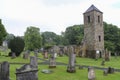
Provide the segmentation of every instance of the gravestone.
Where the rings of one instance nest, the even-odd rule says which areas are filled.
[[[103,60],[101,63],[102,67],[103,66],[105,65],[105,61]]]
[[[62,57],[64,53],[63,47],[60,47],[59,56]]]
[[[114,68],[108,67],[108,73],[110,74],[114,73]]]
[[[30,57],[30,64],[26,64],[21,67],[22,68],[16,69],[16,80],[38,80],[38,71],[37,62],[37,58],[35,57]]]
[[[38,54],[38,49],[35,49],[34,52],[34,54],[37,58]]]
[[[9,64],[6,60],[4,63],[3,61],[0,65],[0,80],[10,80],[9,77]]]
[[[12,54],[11,58],[13,59],[16,58],[16,55],[13,51]]]
[[[31,56],[30,59],[30,64],[32,68],[38,68],[38,66],[37,57],[35,56]]]
[[[95,80],[95,73],[93,68],[91,67],[89,67],[88,70],[88,80]]]
[[[110,50],[109,52],[106,48],[105,53],[105,61],[110,61],[110,53],[111,55]]]
[[[74,47],[70,46],[69,49],[70,53],[69,54],[69,62],[67,68],[67,72],[73,73],[76,72],[75,67],[75,60],[76,56]]]
[[[25,51],[25,53],[23,55],[23,59],[28,59],[29,57],[30,51]]]
[[[104,76],[107,76],[108,72],[107,70],[104,70],[103,73]]]
[[[48,59],[48,53],[45,49],[43,56],[44,54],[44,59]]]
[[[56,68],[56,63],[54,55],[50,55],[49,62],[49,68]]]

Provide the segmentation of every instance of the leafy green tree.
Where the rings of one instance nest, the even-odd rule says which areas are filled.
[[[23,39],[20,37],[15,37],[15,38],[10,40],[9,45],[8,45],[12,52],[14,52],[16,55],[17,56],[21,55],[20,54],[24,49],[25,44]]]
[[[42,38],[40,34],[40,29],[36,27],[31,26],[29,27],[28,27],[24,35],[25,47],[26,50],[30,50],[39,49],[42,45]]]
[[[58,45],[60,42],[60,36],[54,33],[55,32],[49,32],[47,31],[42,33],[43,42],[43,46],[48,45]]]
[[[67,27],[65,33],[65,38],[68,40],[69,44],[73,44],[71,45],[76,44],[80,44],[83,38],[83,33],[84,33],[83,29],[83,25],[75,25],[73,26]]]
[[[5,29],[3,23],[2,25],[2,20],[0,18],[0,44],[1,46],[4,39],[7,34],[6,30]]]
[[[106,24],[108,23],[104,22],[104,36],[105,44],[105,48],[109,49],[108,50],[112,51],[112,53],[117,52],[115,51],[119,51],[120,43],[120,32],[119,34],[120,30],[117,26],[110,24]]]

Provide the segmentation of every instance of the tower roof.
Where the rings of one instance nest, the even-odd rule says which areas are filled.
[[[103,13],[93,5],[92,5],[84,12],[86,13],[92,11],[97,11],[101,13]]]

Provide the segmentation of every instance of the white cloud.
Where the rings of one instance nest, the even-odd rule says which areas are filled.
[[[54,0],[2,0],[2,2],[0,4],[1,9],[0,7],[1,12],[0,15],[3,20],[3,22],[8,32],[12,33],[16,35],[24,35],[24,31],[26,30],[26,27],[31,26],[35,26],[40,27],[41,31],[52,31],[56,33],[60,34],[61,31],[65,31],[65,28],[71,25],[78,24],[83,24],[83,13],[93,4],[104,13],[104,21],[115,24],[116,25],[120,26],[120,22],[119,24],[120,19],[119,15],[120,11],[120,9],[113,6],[113,4],[120,2],[119,0],[110,0],[112,1],[104,0],[58,0],[60,1]],[[10,23],[10,20],[14,21]],[[16,27],[17,25],[17,29]]]

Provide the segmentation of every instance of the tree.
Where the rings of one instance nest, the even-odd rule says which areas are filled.
[[[31,26],[29,27],[28,27],[24,35],[25,47],[26,50],[30,50],[39,49],[42,45],[42,38],[40,34],[40,29],[36,27]]]
[[[6,35],[5,40],[9,46],[10,41],[16,37],[12,34],[7,34],[7,37]]]
[[[0,44],[1,46],[4,39],[7,34],[6,30],[5,29],[3,24],[2,23],[1,18],[0,21]]]
[[[83,25],[76,25],[68,27],[67,26],[65,33],[65,37],[68,41],[70,45],[72,45],[76,44],[76,45],[81,43],[81,42],[83,38],[83,32],[84,34],[83,29]]]
[[[112,53],[116,52],[117,51],[118,52],[120,48],[119,49],[120,45],[120,30],[117,26],[110,24],[106,24],[108,23],[104,22],[104,36],[105,44],[105,48],[106,48],[111,51],[112,51]]]
[[[20,54],[24,49],[25,44],[23,39],[20,37],[15,37],[14,39],[10,40],[9,45],[8,45],[12,52],[14,52],[16,55],[17,56],[21,55]]]
[[[54,32],[49,32],[47,31],[42,33],[43,42],[43,46],[48,45],[58,45],[62,42],[60,42],[60,37],[61,39],[60,35],[55,34]]]

